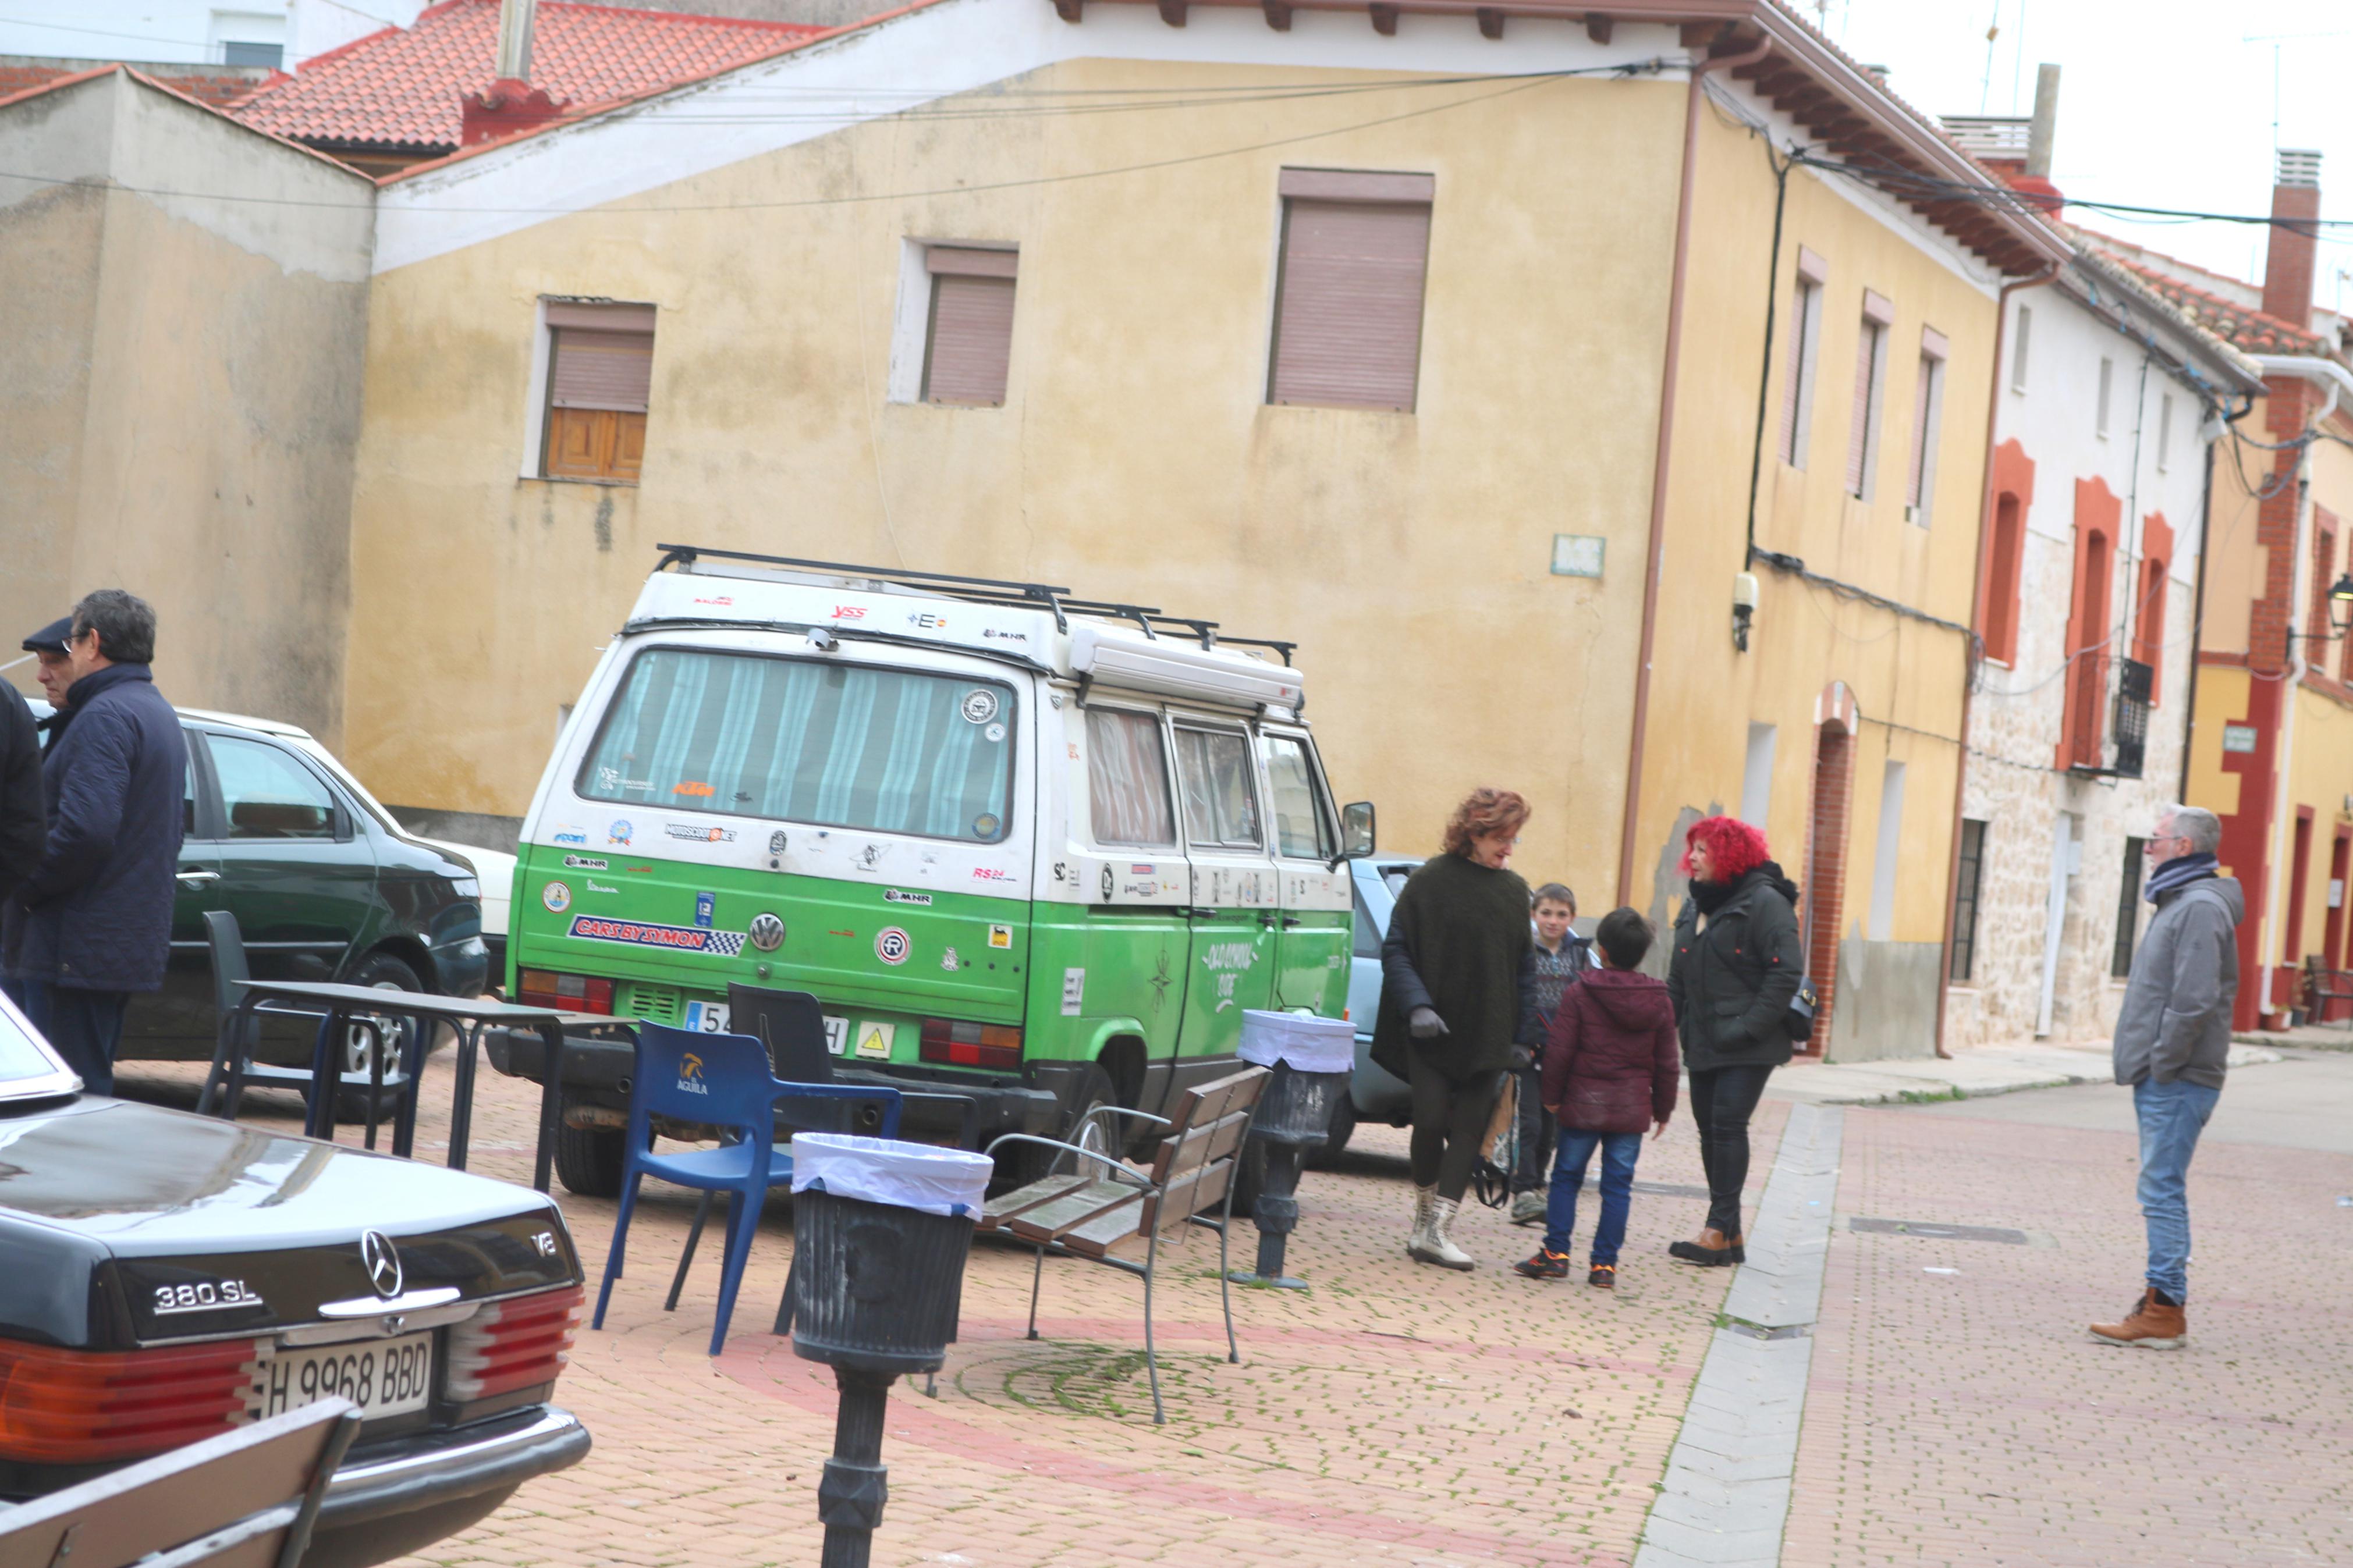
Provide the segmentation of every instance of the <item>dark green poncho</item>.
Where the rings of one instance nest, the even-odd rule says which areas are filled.
[[[1529,888],[1516,873],[1481,866],[1465,857],[1446,852],[1428,861],[1410,877],[1393,911],[1383,952],[1384,983],[1371,1056],[1398,1078],[1409,1078],[1409,1049],[1455,1079],[1504,1069],[1515,1041],[1533,1044],[1536,1037]],[[1408,1016],[1419,1005],[1434,1007],[1451,1033],[1429,1042],[1411,1040]]]

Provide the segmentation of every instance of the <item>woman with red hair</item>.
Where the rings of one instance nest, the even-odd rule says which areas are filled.
[[[1462,1270],[1476,1265],[1449,1237],[1515,1045],[1533,1048],[1542,1037],[1535,1003],[1535,977],[1527,884],[1504,868],[1530,812],[1524,796],[1508,790],[1481,787],[1459,805],[1444,830],[1444,851],[1418,868],[1398,896],[1383,946],[1384,986],[1371,1054],[1377,1063],[1411,1087],[1410,1161],[1417,1205],[1407,1253],[1416,1260]]]
[[[1690,827],[1681,868],[1690,877],[1689,894],[1675,922],[1667,984],[1675,1013],[1710,1198],[1708,1219],[1695,1240],[1672,1243],[1671,1256],[1704,1267],[1746,1261],[1740,1200],[1749,1164],[1747,1124],[1772,1069],[1791,1058],[1794,1042],[1788,1026],[1791,1005],[1805,973],[1795,910],[1799,891],[1772,859],[1762,833],[1735,817],[1712,816]]]

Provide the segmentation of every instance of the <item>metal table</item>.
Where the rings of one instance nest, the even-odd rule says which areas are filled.
[[[306,1135],[332,1141],[336,1092],[343,1087],[336,1046],[353,1015],[410,1019],[414,1025],[404,1067],[407,1081],[395,1119],[393,1152],[404,1158],[411,1155],[424,1056],[435,1025],[448,1022],[459,1035],[448,1165],[465,1170],[481,1031],[491,1026],[535,1029],[553,1069],[543,1076],[533,1185],[547,1192],[556,1130],[565,1043],[561,1012],[485,998],[464,998],[329,983],[258,980],[248,982],[237,1009],[235,1030],[224,1029],[225,1038],[244,1038],[244,1019],[269,1000],[301,1002],[322,1014],[312,1051]],[[243,1061],[231,1060],[223,1115],[233,1117],[245,1076]]]

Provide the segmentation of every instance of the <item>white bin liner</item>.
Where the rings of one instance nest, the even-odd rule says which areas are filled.
[[[994,1164],[985,1154],[901,1141],[836,1133],[800,1132],[788,1144],[793,1157],[792,1191],[814,1190],[835,1195],[909,1208],[943,1216],[978,1216]]]
[[[1342,1073],[1354,1071],[1355,1028],[1351,1022],[1313,1016],[1259,1009],[1244,1009],[1239,1054],[1243,1061],[1270,1068],[1285,1061],[1297,1072]]]

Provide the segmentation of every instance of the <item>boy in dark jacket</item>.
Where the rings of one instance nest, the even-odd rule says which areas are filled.
[[[1678,1100],[1678,1049],[1674,1014],[1662,983],[1636,972],[1654,940],[1651,923],[1631,908],[1619,908],[1603,918],[1593,939],[1603,966],[1565,992],[1553,1019],[1542,1062],[1542,1103],[1562,1129],[1549,1190],[1545,1239],[1537,1253],[1514,1268],[1532,1279],[1565,1279],[1577,1198],[1597,1148],[1602,1155],[1600,1214],[1591,1246],[1588,1284],[1612,1288],[1630,1204],[1631,1187],[1644,1127],[1662,1134]]]

